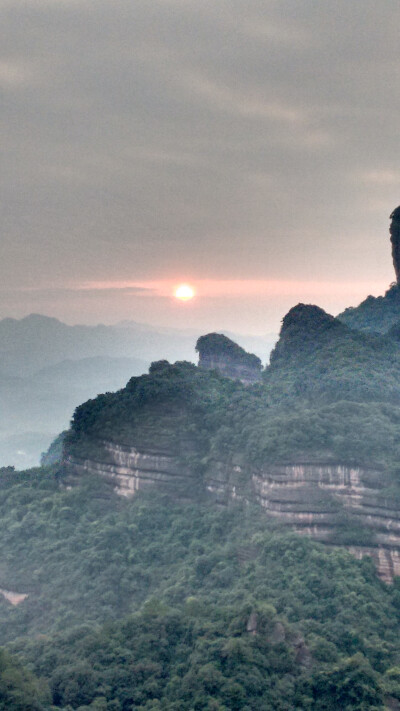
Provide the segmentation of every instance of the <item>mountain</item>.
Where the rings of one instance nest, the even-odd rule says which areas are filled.
[[[392,286],[384,297],[373,298],[335,318],[315,305],[298,304],[284,317],[279,338],[265,370],[247,342],[235,343],[232,334],[212,333],[198,338],[199,367],[183,355],[183,344],[192,349],[198,334],[173,332],[130,323],[84,330],[32,316],[25,323],[1,322],[3,422],[12,427],[24,418],[39,424],[44,413],[56,423],[56,392],[64,403],[90,389],[89,399],[76,407],[69,429],[57,436],[42,461],[45,466],[24,472],[0,467],[0,642],[8,651],[0,650],[0,707],[14,711],[258,711],[280,711],[398,711],[400,705],[400,351],[399,286]],[[396,277],[400,275],[400,207],[392,215],[391,236]],[[182,353],[174,365],[163,359],[172,351],[160,348],[163,339]],[[157,353],[146,374],[139,359],[153,348]],[[21,408],[13,424],[13,408]]]
[[[0,641],[10,652],[0,670],[0,702],[4,672],[4,692],[13,698],[21,683],[25,709],[72,711],[184,711],[290,709],[301,711],[376,711],[395,710],[400,705],[400,532],[400,415],[399,388],[400,346],[396,337],[356,332],[316,306],[299,304],[287,313],[270,363],[256,383],[237,379],[237,369],[225,369],[226,360],[259,369],[259,360],[217,333],[200,342],[201,368],[189,362],[153,361],[148,373],[131,377],[123,388],[99,395],[77,407],[69,431],[55,442],[44,461],[52,466],[21,472],[0,468],[0,547],[4,552],[0,564]],[[38,377],[44,385],[74,370],[73,362],[43,370]],[[92,365],[81,363],[82,379],[88,375]],[[62,446],[62,463],[56,463]]]
[[[21,320],[3,319],[0,324],[0,465],[12,465],[22,468],[38,465],[41,454],[59,432],[67,428],[75,407],[100,393],[117,390],[123,387],[131,376],[145,372],[152,361],[164,356],[172,360],[192,360],[196,358],[194,347],[198,334],[194,331],[162,328],[156,329],[148,325],[132,322],[122,322],[114,326],[69,326],[53,318],[33,314]],[[244,342],[257,346],[265,359],[273,344],[273,335],[269,340],[253,337],[243,337]]]
[[[375,402],[400,403],[400,352],[398,342],[393,338],[370,333],[363,333],[350,328],[339,319],[327,314],[317,306],[299,304],[288,312],[283,321],[279,340],[270,356],[270,366],[264,375],[271,394],[276,390],[276,399],[281,400],[283,396],[317,402],[331,402],[341,400],[364,402]]]
[[[400,442],[400,346],[394,339],[358,333],[317,307],[300,304],[285,316],[279,340],[261,382],[250,386],[188,363],[154,362],[148,374],[132,378],[122,391],[105,394],[78,407],[65,443],[65,474],[69,483],[76,484],[87,472],[112,482],[118,492],[129,497],[139,490],[152,488],[173,494],[177,500],[212,494],[220,503],[235,499],[261,503],[266,513],[288,526],[329,543],[340,541],[358,555],[372,555],[384,580],[399,574],[400,537],[391,529],[400,530],[400,514],[394,501],[400,500],[399,472]]]
[[[392,327],[400,322],[400,286],[395,282],[386,292],[384,296],[375,297],[370,295],[358,307],[350,307],[344,310],[338,317],[345,324],[354,329],[365,332],[376,333],[387,333]]]
[[[222,334],[212,333],[200,337],[197,341],[195,349],[199,354],[198,368],[215,369],[222,374],[233,379],[238,379],[247,384],[251,384],[257,382],[261,379],[261,373],[262,365],[261,361],[256,355],[247,352],[229,338]]]
[[[163,357],[171,361],[180,360],[195,361],[194,343],[201,333],[191,329],[183,330],[168,328],[155,328],[151,326],[126,320],[114,326],[99,325],[95,326],[74,325],[70,326],[55,319],[36,314],[32,314],[20,320],[7,318],[0,321],[0,374],[22,377],[28,376],[47,366],[58,363],[67,359],[80,360],[86,358],[102,356],[118,358],[135,357],[148,363]],[[239,335],[232,336],[246,348],[257,349],[264,362],[275,340],[274,334],[268,334],[265,338]]]
[[[67,428],[75,407],[81,402],[102,392],[112,391],[123,387],[132,374],[139,374],[147,369],[148,363],[135,358],[113,358],[100,356],[78,360],[65,360],[42,369],[32,375],[21,378],[6,376],[0,377],[0,410],[2,415],[0,429],[0,465],[14,464],[18,469],[38,465],[41,454],[59,432]]]
[[[20,320],[8,319],[0,320],[0,369],[2,373],[11,375],[28,376],[47,366],[69,359],[77,360],[100,356],[121,358],[134,357],[149,362],[164,352],[169,357],[173,359],[180,357],[187,358],[193,357],[193,348],[189,336],[183,332],[175,334],[175,342],[168,333],[163,333],[141,324],[130,323],[117,326],[86,326],[82,325],[70,326],[55,319],[36,314],[32,314]]]
[[[400,323],[400,206],[391,212],[390,218],[391,222],[389,227],[392,257],[396,280],[389,288],[384,295],[376,297],[369,295],[359,306],[347,308],[337,317],[344,323],[354,329],[372,333],[386,333],[394,326]]]
[[[13,656],[6,665],[0,657],[0,701],[17,698],[19,705],[2,704],[11,711],[129,711],[180,711],[294,709],[305,711],[370,710],[394,709],[400,695],[399,675],[396,665],[400,652],[399,588],[383,584],[376,576],[370,560],[359,561],[342,550],[334,550],[287,531],[266,517],[261,507],[233,501],[230,506],[213,506],[211,502],[175,502],[154,489],[128,500],[116,496],[104,480],[85,478],[74,488],[61,487],[49,469],[17,474],[3,471],[0,480],[0,546],[8,553],[1,561],[0,640]]]

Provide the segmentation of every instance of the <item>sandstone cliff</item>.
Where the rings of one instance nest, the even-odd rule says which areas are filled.
[[[259,358],[253,354],[248,353],[230,339],[222,334],[211,333],[199,338],[196,344],[196,350],[199,354],[199,360],[198,367],[206,369],[214,369],[218,371],[226,377],[239,380],[245,384],[251,384],[260,381],[261,377],[261,362]]]
[[[223,506],[235,499],[260,504],[271,520],[329,545],[344,546],[356,556],[371,555],[383,580],[388,581],[400,573],[400,489],[398,465],[400,458],[400,348],[396,342],[358,334],[317,307],[300,304],[289,312],[283,322],[280,339],[271,358],[271,363],[257,389],[214,370],[182,362],[171,365],[164,360],[153,364],[148,375],[132,378],[123,390],[98,397],[78,408],[64,446],[64,481],[71,486],[85,473],[106,478],[120,495],[134,496],[138,491],[154,487],[180,500],[208,497]],[[212,363],[216,353],[204,351],[200,342],[201,360]]]
[[[391,219],[390,230],[392,249],[392,256],[396,277],[397,284],[400,284],[400,205],[391,213],[390,218]]]
[[[139,491],[153,487],[176,496],[196,496],[206,493],[220,504],[226,505],[234,499],[260,503],[267,515],[282,525],[326,544],[344,546],[358,557],[369,555],[375,561],[380,577],[387,583],[400,574],[400,501],[393,500],[386,487],[391,482],[382,471],[343,464],[317,463],[276,464],[257,468],[248,468],[233,462],[211,461],[201,479],[201,491],[197,477],[179,458],[158,451],[147,452],[105,441],[100,446],[105,457],[95,460],[69,456],[66,463],[70,485],[86,473],[104,477],[112,483],[117,493],[124,496],[133,496]]]

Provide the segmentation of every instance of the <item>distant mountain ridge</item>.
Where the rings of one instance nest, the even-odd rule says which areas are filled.
[[[0,320],[0,373],[20,376],[29,375],[46,366],[68,359],[80,360],[84,358],[101,356],[118,357],[134,357],[149,362],[164,357],[171,361],[180,360],[195,361],[194,343],[201,334],[200,330],[157,327],[141,323],[124,321],[112,326],[100,324],[95,326],[79,325],[70,326],[54,318],[36,314],[32,314],[19,320],[8,318]],[[233,334],[226,332],[248,350],[256,351],[265,362],[276,339],[275,334],[266,334],[265,338],[261,337]]]
[[[32,313],[21,320],[6,318],[0,321],[0,465],[15,465],[21,469],[37,464],[41,454],[58,432],[66,428],[75,408],[84,401],[101,393],[121,389],[132,376],[145,372],[152,361],[165,357],[172,361],[179,360],[196,361],[194,346],[200,333],[193,329],[156,328],[150,325],[131,321],[124,321],[112,326],[99,325],[95,326],[76,325],[70,326],[54,318]],[[243,337],[231,334],[249,349],[258,351],[265,361],[276,337],[271,333],[265,339],[251,336]]]

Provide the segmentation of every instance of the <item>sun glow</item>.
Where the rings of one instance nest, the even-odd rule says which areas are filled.
[[[178,299],[182,301],[186,301],[190,300],[194,297],[195,293],[194,288],[187,284],[181,284],[176,288],[174,292],[174,296]]]

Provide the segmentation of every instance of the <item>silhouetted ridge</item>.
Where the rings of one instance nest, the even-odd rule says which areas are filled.
[[[299,304],[285,316],[279,340],[271,354],[270,365],[263,376],[274,402],[283,402],[294,397],[313,402],[333,402],[343,400],[355,402],[383,402],[400,404],[400,350],[394,334],[392,338],[375,334],[361,333],[350,328],[316,306]]]
[[[400,205],[391,213],[390,217],[391,221],[389,230],[392,250],[392,256],[393,264],[396,276],[396,282],[392,284],[386,292],[384,296],[375,297],[370,295],[357,307],[348,307],[337,317],[344,323],[354,329],[374,333],[387,333],[392,326],[400,321]]]
[[[351,328],[357,330],[372,333],[387,333],[391,327],[400,321],[400,288],[398,284],[393,283],[383,296],[376,297],[369,295],[359,306],[346,308],[337,318]]]
[[[282,326],[280,336],[284,336],[289,330],[297,329],[304,331],[308,334],[312,333],[316,335],[331,328],[340,328],[341,324],[331,315],[327,313],[321,308],[315,305],[310,305],[299,303],[287,313],[282,322]]]
[[[391,213],[390,217],[391,221],[390,228],[390,236],[392,247],[392,253],[393,263],[396,275],[397,284],[400,284],[400,205]]]
[[[271,364],[273,364],[282,357],[294,355],[298,357],[302,353],[309,350],[313,350],[316,346],[322,342],[329,341],[340,334],[348,332],[348,328],[341,323],[331,315],[326,313],[322,308],[314,305],[308,305],[300,303],[294,307],[287,313],[282,322],[279,340],[271,354]]]

